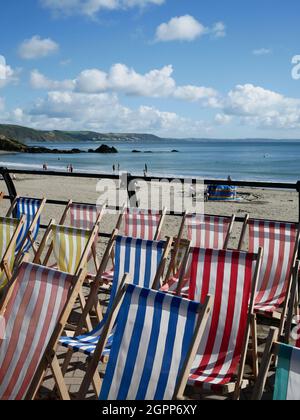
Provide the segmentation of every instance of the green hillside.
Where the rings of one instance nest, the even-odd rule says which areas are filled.
[[[158,137],[148,134],[122,133],[118,134],[114,133],[100,133],[88,131],[60,131],[56,130],[52,131],[45,131],[37,130],[22,126],[12,125],[0,124],[0,134],[9,138],[15,139],[20,142],[59,142],[94,141],[122,141],[143,140],[157,140]]]

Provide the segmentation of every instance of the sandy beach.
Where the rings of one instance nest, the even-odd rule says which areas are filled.
[[[244,217],[248,212],[252,218],[260,218],[296,222],[298,221],[298,194],[292,191],[272,190],[248,188],[239,188],[238,193],[239,201],[235,202],[211,202],[203,203],[205,214],[222,215],[230,215],[235,214],[239,217]],[[108,196],[111,200],[112,204],[115,200],[113,188],[104,193],[99,192],[99,185],[97,190],[97,179],[70,178],[47,176],[17,175],[15,182],[17,193],[22,196],[40,198],[45,197],[49,199],[53,199],[67,201],[71,199],[76,202],[82,202],[94,204],[99,200],[101,202]],[[48,224],[51,219],[55,219],[58,222],[64,210],[64,206],[60,206],[47,204],[43,212],[42,219],[42,224]],[[167,216],[162,231],[162,235],[176,236],[180,225],[181,217]],[[101,231],[104,233],[110,233],[114,227],[118,216],[110,213],[104,217]],[[237,222],[234,227],[230,245],[232,248],[237,246],[240,231],[242,224]],[[9,206],[9,200],[4,200],[0,205],[1,216],[5,214]],[[155,202],[155,198],[159,195],[159,186],[154,184],[152,202]],[[120,191],[120,202],[126,201],[126,191]],[[175,192],[174,200],[182,200],[182,193]],[[0,186],[2,191],[7,192],[5,184],[2,180]]]

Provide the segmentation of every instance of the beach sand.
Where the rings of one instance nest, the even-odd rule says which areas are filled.
[[[296,222],[298,221],[298,194],[294,191],[272,190],[248,188],[238,188],[240,202],[215,202],[199,203],[206,214],[221,215],[229,216],[235,214],[239,217],[244,217],[248,212],[252,218],[258,218]],[[17,193],[22,196],[53,199],[67,201],[71,199],[75,202],[80,202],[96,204],[99,199],[101,203],[108,195],[111,204],[116,205],[114,187],[114,182],[107,187],[107,191],[101,194],[101,185],[97,187],[97,180],[93,179],[44,176],[22,175],[17,175],[15,182]],[[64,210],[63,206],[47,204],[43,212],[42,219],[42,224],[48,224],[50,220],[54,219],[58,222]],[[182,217],[167,216],[162,231],[162,236],[177,236]],[[117,214],[109,213],[104,217],[101,230],[104,233],[111,233],[117,220]],[[242,223],[235,223],[230,245],[233,248],[237,246]],[[157,184],[153,185],[152,202],[156,205],[160,190]],[[0,205],[0,214],[4,216],[9,206],[9,200],[4,200]],[[116,191],[120,193],[120,204],[126,200],[126,191]],[[180,202],[183,196],[182,192],[175,192],[174,200]],[[0,189],[7,193],[5,183],[0,180]]]

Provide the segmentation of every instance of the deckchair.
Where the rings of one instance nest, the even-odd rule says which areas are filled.
[[[96,222],[92,230],[87,230],[55,225],[53,220],[50,222],[34,259],[34,263],[41,264],[45,266],[49,266],[51,256],[54,256],[56,265],[59,270],[67,272],[74,275],[86,265],[91,248],[98,233],[101,215],[98,215]],[[43,252],[45,251],[48,240],[51,240],[48,250],[44,259],[42,259]]]
[[[0,400],[11,400],[34,399],[47,369],[49,365],[58,384],[61,398],[68,399],[68,392],[63,382],[59,376],[57,368],[58,362],[54,352],[57,344],[58,337],[61,335],[83,281],[85,275],[82,271],[78,276],[72,276],[62,272],[29,263],[22,263],[15,274],[0,307],[0,315],[6,324],[5,339],[0,339]]]
[[[15,250],[18,237],[23,227],[25,221],[23,216],[19,219],[7,218],[0,217],[0,293],[5,285],[11,280],[14,265],[15,261]]]
[[[211,295],[214,300],[212,310],[204,336],[197,351],[197,354],[192,366],[188,382],[195,392],[211,391],[224,394],[230,394],[234,392],[234,398],[238,399],[242,388],[246,387],[248,382],[243,380],[244,374],[246,355],[249,342],[250,322],[253,315],[254,298],[261,261],[261,249],[258,254],[233,251],[192,248],[185,258],[186,272],[181,274],[176,294],[181,295],[181,289],[188,287],[188,298],[202,303],[207,294]],[[255,368],[257,370],[257,363],[255,359]],[[256,347],[253,353],[256,357]]]
[[[69,215],[70,222],[69,226],[79,229],[92,230],[97,222],[99,214],[100,216],[100,222],[102,219],[105,211],[106,205],[100,206],[74,203],[70,200],[64,211],[59,224],[61,226],[65,225]],[[99,267],[96,248],[99,239],[97,234],[94,242],[92,246],[92,251],[89,256],[89,260],[93,258],[96,270],[97,271]],[[100,229],[100,224],[99,226],[99,231],[96,233],[99,233]]]
[[[20,219],[21,216],[25,216],[25,223],[18,237],[15,251],[16,255],[17,261],[21,255],[27,252],[32,248],[34,253],[36,252],[35,242],[37,238],[39,231],[40,221],[40,217],[46,203],[46,199],[37,199],[22,197],[17,196],[14,200],[9,210],[8,209],[7,217],[14,217]]]
[[[163,209],[163,211],[145,210],[137,208],[127,208],[124,213],[124,236],[148,240],[160,240],[162,226],[166,215],[166,208]]]
[[[178,237],[176,238],[171,260],[166,278],[166,287],[170,287],[170,291],[176,290],[180,273],[182,263],[186,250],[189,246],[199,248],[222,249],[227,249],[235,220],[235,215],[228,217],[222,217],[216,216],[184,213],[179,231]],[[187,230],[188,241],[182,239],[185,226]]]
[[[73,275],[77,275],[79,271],[83,269],[87,270],[88,262],[88,258],[91,252],[92,246],[98,234],[101,215],[98,215],[96,223],[92,231],[55,225],[53,221],[50,222],[40,245],[33,262],[45,266],[50,266]],[[79,295],[81,308],[85,307],[86,302],[83,291],[80,291]],[[100,309],[98,304],[96,304],[95,308],[98,319],[100,322],[101,316]],[[87,315],[87,326],[90,331],[93,328],[89,317]],[[46,248],[47,243],[50,239],[51,242],[44,258],[42,256]],[[51,256],[54,260],[54,266],[51,258]]]
[[[300,400],[300,349],[289,345],[277,342],[276,340],[278,336],[278,329],[271,327],[262,360],[258,381],[256,382],[252,398],[254,400],[261,400],[262,398],[272,360],[275,356],[277,359],[277,364],[273,400]]]
[[[99,398],[101,400],[155,400],[153,401],[176,399],[182,397],[188,377],[188,373],[206,324],[210,308],[210,297],[206,298],[203,305],[159,292],[129,284],[124,287],[118,301],[122,305],[117,305],[113,313],[111,314],[95,353],[95,362],[101,356],[113,327],[115,331],[111,353],[104,377]],[[86,389],[91,380],[93,373],[89,365],[78,398],[84,398],[86,394]]]
[[[161,239],[161,231],[166,215],[167,210],[165,207],[162,211],[146,210],[138,208],[126,208],[124,206],[121,213],[116,227],[120,232],[124,232],[124,236],[129,237],[146,240],[152,240],[156,241]],[[103,274],[103,278],[108,282],[112,282],[114,275],[114,266]],[[112,261],[114,256],[114,249],[112,252]]]
[[[250,219],[247,215],[242,231],[239,245],[239,249],[242,249],[246,233],[248,226],[249,232],[249,252],[257,252],[259,247],[263,247],[264,251],[261,270],[258,283],[258,291],[255,300],[255,312],[268,317],[272,317],[280,321],[279,334],[282,335],[284,331],[293,277],[293,272],[295,265],[299,244],[299,225],[285,222],[276,222]],[[281,312],[278,311],[283,304],[283,308]]]
[[[86,315],[97,297],[98,288],[101,283],[102,275],[101,271],[105,269],[105,256],[100,268],[94,287],[84,309],[82,320],[78,323],[78,327],[74,337],[61,337],[60,344],[69,349],[62,368],[63,374],[65,374],[72,357],[72,352],[82,352],[91,357],[102,334],[103,329],[114,306],[117,294],[120,289],[125,272],[130,274],[132,283],[142,287],[159,289],[164,267],[169,254],[172,241],[171,237],[167,242],[147,241],[139,239],[118,236],[115,241],[115,272],[108,307],[103,319],[93,331],[84,335],[75,335],[80,333]],[[106,249],[107,256],[109,256],[110,249]]]

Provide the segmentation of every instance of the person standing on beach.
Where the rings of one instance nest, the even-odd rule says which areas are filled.
[[[147,164],[145,164],[145,168],[144,173],[145,171],[145,177],[146,177],[148,172],[148,168]]]
[[[114,163],[112,169],[113,167],[113,172],[115,175],[115,171],[116,169],[115,164]]]
[[[118,174],[120,171],[120,164],[118,162]]]

